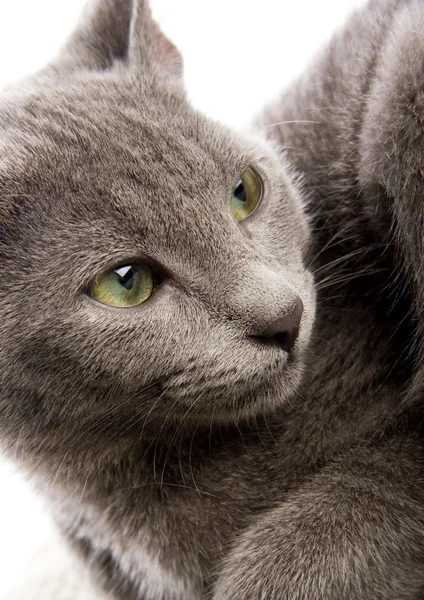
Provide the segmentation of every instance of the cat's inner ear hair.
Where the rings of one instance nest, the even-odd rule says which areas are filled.
[[[59,71],[84,69],[109,70],[117,63],[126,65],[131,70],[177,80],[181,79],[183,68],[181,55],[171,41],[162,33],[152,17],[148,2],[144,0],[90,0],[76,28],[62,49],[53,66]]]

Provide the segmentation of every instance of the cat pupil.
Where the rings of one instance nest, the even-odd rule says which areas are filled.
[[[134,269],[131,268],[122,276],[117,273],[118,279],[120,284],[128,290],[131,290],[134,284]]]
[[[240,201],[245,202],[247,198],[246,191],[245,187],[242,181],[240,180],[234,191],[234,196]]]

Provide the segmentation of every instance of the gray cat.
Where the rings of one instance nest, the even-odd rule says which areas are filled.
[[[88,565],[109,598],[133,600],[417,600],[424,597],[424,500],[420,389],[422,380],[421,253],[423,221],[420,203],[422,118],[423,6],[418,2],[372,2],[332,43],[311,72],[256,123],[271,139],[238,135],[198,114],[185,100],[180,55],[156,27],[143,0],[99,0],[90,4],[79,26],[54,63],[1,98],[0,309],[0,434],[3,450],[11,456],[17,451],[46,497],[65,536]]]

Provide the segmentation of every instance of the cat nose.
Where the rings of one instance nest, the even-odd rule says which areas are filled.
[[[269,323],[259,335],[253,336],[265,342],[275,342],[284,350],[289,353],[293,348],[299,333],[299,327],[303,311],[303,302],[297,295],[290,307],[285,313]]]

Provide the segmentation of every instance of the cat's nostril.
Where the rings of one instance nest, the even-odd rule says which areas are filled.
[[[285,314],[276,319],[267,326],[258,338],[270,342],[276,342],[281,348],[287,352],[290,352],[293,348],[298,336],[300,322],[303,312],[303,304],[301,299],[297,297],[290,310]]]
[[[298,328],[285,332],[278,333],[271,337],[266,339],[270,341],[274,341],[284,350],[289,354],[293,348],[297,338],[299,329]]]

